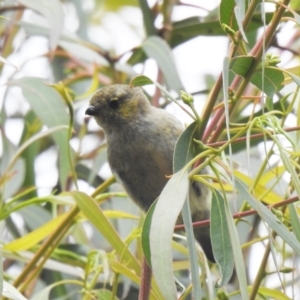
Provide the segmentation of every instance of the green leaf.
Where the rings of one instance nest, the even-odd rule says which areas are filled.
[[[126,6],[132,6],[137,7],[138,5],[138,1],[136,0],[115,0],[113,1],[107,1],[101,2],[100,1],[101,5],[105,5],[105,6],[104,10],[116,11],[120,9],[121,7]]]
[[[266,299],[274,299],[287,300],[291,300],[293,299],[289,297],[284,293],[278,290],[266,288],[267,287],[260,287],[258,290],[258,294]],[[248,289],[249,293],[251,292],[252,288],[253,287],[249,287]]]
[[[198,126],[197,122],[193,122],[188,126],[180,136],[176,143],[174,153],[173,165],[173,169],[174,173],[175,173],[182,169],[193,157],[193,139],[197,130]]]
[[[287,244],[295,251],[300,255],[300,243],[295,237],[275,215],[265,206],[260,202],[253,198],[248,191],[246,184],[236,177],[235,177],[236,185],[237,190],[248,203],[252,207],[256,210],[259,215]]]
[[[139,2],[143,16],[144,25],[146,32],[147,36],[157,35],[157,30],[154,24],[155,20],[155,17],[153,12],[149,6],[148,1],[146,0],[139,0]]]
[[[230,209],[228,205],[227,201],[222,200],[221,197],[218,197],[220,201],[224,201],[224,205],[225,211],[226,221],[228,225],[228,231],[230,235],[230,240],[234,258],[235,264],[235,269],[237,273],[237,278],[239,282],[239,287],[241,291],[242,299],[248,299],[247,288],[247,281],[246,274],[245,265],[241,249],[241,245],[239,237],[236,226],[233,220]],[[221,280],[224,282],[226,281],[230,273],[231,263],[227,264],[226,263],[221,266],[226,268],[223,269],[224,275],[223,273],[224,278]],[[230,258],[230,254],[225,251],[226,255]],[[218,282],[216,286],[220,285]],[[226,232],[223,233],[226,235]],[[224,216],[224,212],[222,215]]]
[[[192,279],[193,289],[193,297],[196,299],[202,299],[202,292],[199,279],[199,275],[198,262],[196,250],[194,234],[191,215],[190,205],[189,201],[185,201],[182,210],[182,216],[186,234],[187,238],[187,244],[189,252],[190,263]],[[193,157],[193,149],[194,143],[193,139],[197,130],[198,126],[198,122],[194,122],[190,124],[180,136],[176,143],[175,147],[173,163],[173,172],[175,173],[181,170]]]
[[[127,267],[134,269],[138,276],[141,272],[140,265],[136,259],[129,250],[120,237],[112,225],[106,217],[103,212],[94,200],[90,197],[82,192],[75,191],[70,193],[72,195],[80,209],[87,218],[102,234],[106,239],[112,246],[116,252],[123,258],[123,263],[127,265]]]
[[[193,228],[191,213],[190,205],[190,201],[188,198],[184,203],[182,209],[182,216],[186,234],[187,240],[187,245],[188,247],[190,264],[192,281],[193,291],[193,299],[201,299],[202,297],[202,291],[199,279],[199,271],[197,254],[195,242],[195,238]]]
[[[226,209],[225,205],[226,201],[218,191],[214,190],[212,194],[211,217],[210,215],[211,221],[210,230],[211,234],[211,238],[214,256],[218,264],[219,264],[222,275],[221,281],[218,282],[218,286],[222,286],[226,284],[230,279],[232,275],[233,271],[234,263],[233,250],[232,248],[229,230],[228,223],[226,215]]]
[[[174,22],[173,25],[173,29],[171,32],[170,42],[170,46],[173,48],[199,36],[206,36],[210,37],[215,36],[224,36],[226,35],[220,24],[219,20],[215,17],[211,17],[208,15],[205,19],[198,17],[190,17],[183,20]],[[251,22],[248,27],[247,32],[255,33],[255,31],[263,25],[260,13],[256,13],[253,17]],[[224,9],[220,12],[223,19],[223,23],[221,20],[221,24],[226,24],[230,26],[226,20],[227,20],[226,12],[227,8],[227,0],[223,0],[221,5],[225,5],[225,11]],[[273,13],[267,13],[266,17],[267,23],[272,19]],[[230,14],[233,14],[233,9],[228,15],[230,20]],[[238,29],[234,25],[232,29]],[[233,15],[234,22],[237,24]],[[222,16],[224,12],[225,16]]]
[[[254,57],[252,56],[239,56],[234,58],[233,58],[230,63],[230,69],[236,74],[240,76],[245,77],[247,74],[254,60]]]
[[[129,65],[133,65],[144,62],[147,58],[146,54],[145,53],[142,48],[138,47],[133,50],[132,54],[127,61],[127,62]]]
[[[192,17],[179,21],[173,23],[173,29],[171,32],[170,42],[170,46],[173,48],[186,42],[198,36],[225,36],[224,32],[221,27],[219,22],[216,20],[210,20],[204,21],[199,17]]]
[[[220,4],[220,22],[221,24],[225,24],[231,28],[232,30],[237,31],[238,29],[238,25],[236,20],[235,15],[234,9],[236,4],[235,5],[235,0],[222,0]]]
[[[273,97],[274,94],[279,91],[283,88],[282,82],[284,81],[284,76],[282,71],[278,69],[270,68],[266,67],[264,71],[264,78],[262,79],[263,73],[262,75],[262,70],[256,71],[253,75],[250,81],[253,84],[258,88],[264,92],[268,97]]]
[[[300,221],[299,217],[297,213],[297,210],[294,204],[289,204],[291,205],[288,205],[290,216],[290,218],[294,234],[300,243]]]
[[[157,201],[154,201],[148,210],[145,218],[142,230],[141,238],[143,250],[144,255],[147,261],[149,266],[151,267],[151,255],[150,238],[150,234],[152,221],[153,215]]]
[[[139,76],[134,77],[129,83],[130,86],[135,87],[143,86],[148,85],[154,84],[154,83],[151,79],[146,76],[142,75],[137,75]]]
[[[23,77],[25,78],[18,79],[9,83],[10,86],[18,86],[22,89],[22,93],[29,103],[32,109],[45,125],[50,128],[62,125],[69,126],[69,115],[67,114],[64,102],[60,94],[53,88],[45,84],[41,78],[29,77]],[[68,132],[65,130],[61,130],[52,134],[56,144],[59,149],[59,154],[60,182],[63,189],[65,188],[69,172],[71,168],[69,156],[69,141]]]
[[[271,68],[265,67],[264,74],[261,69],[256,71],[253,75],[250,81],[254,85],[265,93],[271,98],[276,92],[280,91],[283,87],[284,76],[283,72],[279,69],[273,67]],[[234,58],[231,62],[231,70],[236,74],[243,77],[246,77],[249,70],[250,69],[254,59],[252,56],[241,56]],[[264,75],[264,79],[263,76]]]
[[[100,300],[109,300],[113,299],[115,300],[119,300],[119,298],[114,295],[112,291],[104,289],[100,289],[97,293],[97,299]]]
[[[35,246],[37,246],[40,241],[44,239],[54,231],[57,227],[61,225],[62,221],[65,219],[66,215],[62,214],[56,218],[49,221],[42,225],[41,225],[34,230],[27,234],[17,239],[16,239],[9,243],[4,246],[4,249],[12,251],[20,251],[27,250]],[[33,220],[37,216],[32,216]],[[28,212],[30,212],[30,209],[28,209]]]
[[[26,148],[22,154],[22,158],[25,160],[26,170],[25,169],[26,174],[24,179],[23,186],[25,188],[35,186],[35,175],[34,164],[35,158],[39,155],[41,141],[37,139],[37,141],[33,143]],[[22,144],[26,141],[33,135],[41,130],[42,124],[38,118],[31,109],[24,117],[24,127],[22,135],[20,144]],[[26,196],[32,198],[37,196],[36,189]]]
[[[169,89],[175,90],[179,94],[180,89],[183,89],[183,85],[179,76],[177,70],[173,57],[173,54],[168,44],[162,38],[155,36],[151,36],[145,40],[145,41],[142,45],[143,49],[149,58],[153,58],[157,63],[158,66],[162,72],[165,80]]]
[[[295,10],[299,9],[300,5],[300,0],[292,0],[289,5],[291,9]]]
[[[58,43],[63,27],[64,16],[62,4],[59,0],[51,0],[51,2],[47,0],[19,0],[19,2],[25,6],[37,11],[37,12],[46,17],[47,21],[49,22],[50,28],[50,49],[53,50],[55,49]]]
[[[151,225],[150,238],[151,262],[153,274],[162,293],[164,295],[164,299],[177,299],[176,289],[172,266],[172,238],[174,227],[187,195],[188,189],[188,174],[187,170],[182,170],[181,172],[175,173],[167,183],[158,199],[153,215]]]

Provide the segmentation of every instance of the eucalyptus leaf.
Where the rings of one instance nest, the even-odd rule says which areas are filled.
[[[291,204],[288,206],[290,215],[291,222],[295,235],[299,242],[300,242],[300,220],[299,216],[297,212],[297,210],[294,204]]]
[[[90,197],[82,192],[75,191],[70,193],[70,194],[75,200],[77,204],[83,213],[87,218],[102,234],[113,247],[114,249],[123,259],[124,264],[133,269],[134,269],[137,274],[140,274],[141,271],[139,263],[129,250],[116,231],[106,217],[103,212],[94,200]]]
[[[151,266],[152,265],[153,274],[156,280],[162,294],[164,295],[165,299],[177,299],[175,282],[174,281],[172,265],[172,239],[174,227],[187,195],[189,183],[188,182],[188,174],[187,170],[182,170],[179,172],[175,173],[166,185],[158,199],[152,218],[150,234]]]
[[[178,172],[180,170],[193,158],[193,146],[194,142],[193,139],[197,130],[198,126],[198,122],[193,122],[188,126],[180,136],[176,143],[174,153],[173,165],[173,169],[174,173]]]
[[[21,88],[24,96],[29,103],[32,109],[45,125],[49,127],[49,128],[61,125],[69,126],[69,116],[67,113],[65,104],[60,94],[53,88],[45,84],[43,78],[29,77],[25,77],[10,82],[9,86],[17,86]],[[63,189],[66,185],[68,175],[71,168],[69,153],[69,141],[68,132],[65,130],[60,130],[52,133],[54,139],[56,144],[59,149],[60,156],[59,154],[60,182]]]
[[[157,36],[151,36],[146,39],[142,45],[142,48],[149,58],[153,58],[157,63],[158,66],[162,72],[165,80],[169,89],[171,89],[179,93],[180,90],[184,88],[180,78],[173,58],[173,54],[169,46],[166,41],[161,38]]]
[[[279,69],[270,68],[266,67],[263,72],[260,70],[256,71],[253,75],[250,81],[253,84],[261,90],[269,97],[273,97],[274,94],[279,91],[283,88],[282,84],[284,80],[284,76],[282,71]]]
[[[247,74],[254,60],[254,57],[252,56],[239,56],[233,58],[230,63],[230,69],[236,74],[240,76],[245,77]]]
[[[222,276],[220,281],[217,285],[221,286],[225,285],[230,279],[232,275],[233,271],[234,263],[233,250],[232,248],[229,230],[226,214],[225,201],[226,201],[218,191],[214,190],[212,194],[211,217],[210,232],[211,230],[211,238],[214,256],[216,261],[219,265]]]
[[[265,206],[260,202],[253,198],[248,191],[246,186],[244,182],[242,182],[239,178],[235,177],[237,190],[248,203],[252,207],[255,209],[260,216],[278,235],[296,252],[300,255],[300,242],[296,238],[274,214]]]

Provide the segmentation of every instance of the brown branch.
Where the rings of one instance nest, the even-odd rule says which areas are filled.
[[[283,201],[275,203],[275,204],[268,205],[267,208],[272,209],[270,208],[275,208],[288,205],[289,204],[299,201],[299,197],[297,196],[296,196]],[[232,215],[233,219],[239,219],[248,216],[252,215],[257,214],[257,210],[251,209],[253,210],[248,210],[243,212],[239,212]],[[210,225],[210,220],[203,220],[205,221],[193,222],[193,226],[194,228],[203,227]],[[185,230],[183,229],[185,229],[183,224],[179,225],[176,225],[175,227],[175,231]]]
[[[151,283],[152,271],[148,264],[144,256],[143,258],[142,268],[141,277],[141,283],[140,287],[139,296],[138,300],[148,300],[149,298],[151,287]]]
[[[213,143],[208,143],[207,146],[215,148],[222,146],[227,143],[228,143],[227,139],[226,141],[222,141]],[[256,134],[250,135],[249,138],[250,140],[255,139],[257,139],[265,136],[265,134],[263,133],[258,133]],[[284,128],[283,130],[286,132],[291,132],[300,130],[300,126],[296,126],[294,127]],[[248,137],[239,137],[241,138],[237,138],[232,142],[234,143],[238,143],[246,141]],[[272,134],[276,134],[274,131],[270,130],[269,133]]]

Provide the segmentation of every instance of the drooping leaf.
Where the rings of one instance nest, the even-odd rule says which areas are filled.
[[[142,45],[142,48],[149,58],[153,58],[156,62],[159,68],[162,72],[165,80],[167,84],[168,88],[174,90],[179,93],[180,90],[184,88],[180,78],[173,58],[173,54],[169,46],[166,41],[159,37],[155,36],[150,36],[152,37],[147,38]]]
[[[70,194],[75,200],[80,209],[87,218],[102,234],[112,246],[115,250],[123,259],[124,264],[133,269],[134,269],[137,274],[140,274],[141,271],[140,266],[136,259],[124,243],[114,228],[111,224],[106,217],[103,212],[94,200],[90,197],[82,192],[75,191],[70,193]]]
[[[288,207],[289,209],[290,217],[293,230],[294,233],[299,242],[300,242],[300,220],[299,216],[297,212],[297,210],[294,204],[290,204]]]
[[[66,213],[56,218],[51,220],[43,225],[39,227],[35,230],[25,235],[18,239],[16,239],[9,243],[5,245],[4,244],[4,249],[17,252],[18,251],[26,250],[30,249],[35,246],[49,235],[59,226],[66,216]]]
[[[212,194],[211,217],[211,223],[210,228],[213,251],[216,261],[219,265],[222,276],[220,281],[217,285],[221,286],[225,285],[230,279],[232,275],[234,263],[233,254],[228,224],[226,215],[225,200],[219,192],[216,189]]]
[[[285,226],[269,209],[260,202],[253,198],[251,194],[248,192],[247,187],[240,179],[236,177],[236,186],[237,190],[249,204],[249,205],[255,209],[260,216],[287,244],[296,252],[300,255],[300,243],[295,237]]]
[[[235,264],[235,268],[237,273],[237,279],[239,283],[239,287],[241,291],[242,299],[248,299],[247,288],[247,283],[245,265],[241,249],[241,245],[239,237],[236,226],[233,220],[229,206],[227,202],[225,202],[221,195],[216,194],[218,201],[217,207],[213,209],[217,211],[217,215],[221,213],[222,218],[226,217],[226,222],[228,227],[228,231],[226,231],[226,226],[221,238],[222,240],[221,247],[216,246],[217,240],[214,240],[214,244],[213,247],[217,247],[217,254],[220,260],[223,273],[223,277],[220,283],[218,281],[216,286],[220,286],[221,284],[225,284],[228,280],[232,271],[232,255],[233,254]],[[228,246],[228,235],[229,233],[232,252],[232,254],[230,253],[230,249],[222,249],[220,248]],[[225,210],[222,212],[218,212],[221,207]],[[214,231],[218,229],[214,226]],[[224,261],[229,258],[228,262]],[[211,237],[214,239],[216,237]],[[223,201],[223,204],[220,202]]]
[[[139,0],[140,7],[143,15],[143,21],[147,37],[148,36],[156,35],[157,34],[157,30],[154,23],[155,21],[155,17],[153,12],[149,6],[149,5],[148,1],[144,0]]]
[[[150,234],[151,226],[153,215],[157,201],[154,201],[148,210],[145,218],[142,230],[141,239],[142,241],[143,253],[147,261],[149,266],[151,267],[151,255],[150,238]]]
[[[11,86],[17,86],[21,88],[24,96],[29,103],[32,109],[42,122],[44,124],[50,128],[61,125],[69,126],[69,119],[64,102],[60,94],[55,89],[43,83],[43,79],[34,77],[25,77],[13,81],[8,84]],[[60,181],[62,188],[64,188],[66,184],[69,172],[71,168],[69,154],[68,132],[65,130],[60,130],[52,134],[56,144],[59,149],[60,156],[59,154]]]
[[[188,189],[188,173],[186,169],[173,175],[171,179],[167,183],[160,196],[155,208],[152,218],[150,236],[151,262],[153,274],[162,293],[165,299],[177,299],[172,264],[172,238],[174,227],[187,195]]]
[[[188,126],[180,136],[175,146],[173,164],[173,169],[174,173],[175,173],[182,169],[186,164],[188,162],[193,158],[193,143],[194,143],[193,139],[197,130],[198,126],[197,122],[193,122]]]

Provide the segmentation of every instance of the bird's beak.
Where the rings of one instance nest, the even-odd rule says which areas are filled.
[[[95,116],[97,114],[97,110],[96,110],[95,106],[89,106],[85,112],[86,115]]]

